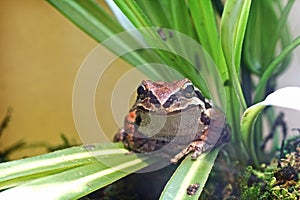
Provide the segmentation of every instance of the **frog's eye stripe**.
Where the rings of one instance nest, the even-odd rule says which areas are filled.
[[[153,94],[150,90],[148,93],[148,95],[150,99],[150,103],[155,104],[158,108],[160,105],[160,103],[156,96],[154,95]]]
[[[205,102],[205,98],[200,91],[201,90],[196,89],[195,92],[197,95],[197,96],[201,101]]]
[[[211,101],[204,97],[200,90],[197,88],[196,87],[195,92],[196,94],[199,99],[203,102],[204,102],[206,110],[207,109],[212,107],[211,102]]]

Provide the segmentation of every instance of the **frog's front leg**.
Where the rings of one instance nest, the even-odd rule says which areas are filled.
[[[205,145],[204,141],[193,141],[193,142],[189,144],[189,146],[184,149],[179,153],[174,156],[170,161],[171,161],[171,163],[175,164],[182,158],[191,152],[194,152],[192,156],[192,159],[197,159],[197,158],[200,154],[204,152],[204,145]]]
[[[133,143],[133,135],[135,131],[136,113],[133,109],[133,111],[130,111],[129,114],[126,115],[124,124],[124,128],[121,128],[115,135],[113,141],[116,142],[123,142],[126,148],[128,148],[129,150]]]
[[[208,132],[210,131],[208,127],[206,127],[205,131],[200,135],[192,142],[189,144],[190,145],[181,151],[181,152],[174,156],[175,157],[171,159],[171,163],[175,164],[182,158],[188,154],[192,152],[194,152],[192,156],[190,157],[194,160],[197,159],[198,156],[202,154],[202,153],[211,149],[215,146],[218,146],[223,144],[229,142],[230,138],[230,129],[229,125],[225,124],[218,139],[216,143],[209,143],[208,138],[209,135],[207,134],[212,134]]]
[[[194,152],[192,156],[191,156],[193,160],[197,159],[197,157],[205,151],[212,147],[212,145],[206,144],[207,136],[208,138],[210,119],[211,109],[209,109],[204,112],[201,115],[199,122],[200,127],[202,127],[202,130],[196,134],[194,141],[192,142],[184,149],[179,153],[176,155],[171,159],[171,163],[172,163],[176,164],[179,160],[191,152]]]

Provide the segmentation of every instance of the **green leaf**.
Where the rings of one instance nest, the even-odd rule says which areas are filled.
[[[297,38],[292,41],[291,42],[288,46],[285,47],[282,51],[270,64],[267,68],[262,75],[260,80],[255,91],[254,102],[256,103],[261,100],[264,96],[265,91],[264,90],[268,80],[269,80],[272,75],[278,66],[286,57],[290,55],[292,51],[300,45],[300,36],[297,37]]]
[[[195,28],[193,22],[192,23],[189,7],[190,9],[189,5],[187,5],[186,1],[177,1],[169,0],[165,2],[164,6],[167,8],[168,8],[171,20],[172,26],[171,28],[175,30],[185,34],[190,37],[194,39],[198,39],[197,38],[195,34]]]
[[[172,52],[170,48],[164,42],[165,33],[162,32],[164,31],[159,31],[160,27],[156,27],[156,25],[152,24],[150,20],[146,14],[135,1],[131,0],[126,1],[120,0],[113,1],[117,4],[120,9],[124,14],[136,28],[139,28],[141,36],[142,36],[143,40],[151,46],[155,45],[158,47],[160,46],[165,48],[171,52]],[[157,62],[161,64],[164,64],[181,72],[184,71],[180,69],[177,64],[172,61],[172,58],[169,53],[162,51],[159,50],[159,48],[154,48],[153,51],[157,57],[156,63]],[[153,28],[146,29],[142,29],[146,27],[151,27]],[[172,55],[176,57],[178,56],[176,55]],[[166,73],[166,77],[168,77],[167,75]]]
[[[224,83],[228,78],[228,73],[226,63],[220,42],[220,36],[219,29],[215,12],[211,1],[188,0],[188,4],[191,14],[191,15],[195,28],[194,28],[198,37],[198,40],[203,48],[206,50],[213,60],[218,68]]]
[[[256,0],[252,2],[247,28],[244,45],[244,51],[243,56],[246,63],[250,70],[255,73],[259,75],[263,73],[272,60],[276,55],[276,48],[278,51],[278,45],[281,41],[280,49],[286,46],[286,41],[290,38],[289,34],[286,34],[287,24],[287,18],[291,8],[293,4],[293,0],[288,1],[287,5],[285,6],[283,10],[280,10],[275,2],[270,0],[262,1]]]
[[[100,42],[106,39],[112,35],[123,31],[124,30],[117,21],[112,18],[109,14],[94,1],[88,0],[46,0],[55,7],[70,20],[89,35],[96,40]]]
[[[168,9],[167,14],[168,12],[171,20],[171,29],[178,31],[184,34],[192,39],[197,40],[197,36],[196,36],[194,24],[191,18],[190,11],[188,5],[185,1],[180,1],[166,0],[168,1],[164,1],[164,5],[163,6]],[[195,50],[192,48],[188,48],[185,42],[186,41],[178,40],[178,45],[180,46],[179,48],[183,49],[185,55],[191,55],[195,54]]]
[[[221,41],[222,47],[227,65],[229,74],[229,77],[238,98],[243,109],[246,109],[246,104],[241,87],[239,81],[239,76],[240,66],[242,47],[246,26],[250,8],[251,0],[228,0],[226,2],[224,10],[221,21]]]
[[[254,142],[255,140],[255,134],[259,134],[253,132],[254,124],[257,118],[260,113],[265,107],[270,105],[293,109],[300,111],[300,87],[287,87],[285,88],[279,89],[272,93],[267,96],[265,100],[254,105],[248,108],[244,113],[242,117],[241,124],[241,128],[242,140],[246,147],[248,152],[251,156],[256,166],[259,166],[259,162],[258,158],[256,154],[256,147]]]
[[[124,149],[118,148],[114,145],[108,144],[103,145],[94,145],[95,150],[91,153],[83,146],[69,148],[42,155],[9,162],[4,163],[0,164],[0,187],[1,189],[16,185],[23,181],[32,179],[53,173],[76,167],[94,162],[94,154],[100,156],[104,156],[112,154],[125,154],[126,150]]]
[[[263,71],[263,69],[270,61],[270,55],[274,56],[274,48],[271,49],[270,40],[273,40],[273,32],[277,25],[278,21],[276,13],[274,7],[274,2],[268,0],[264,1],[254,0],[252,3],[246,32],[244,44],[244,51],[243,56],[248,68],[254,73],[259,74]],[[268,56],[265,55],[268,54]]]
[[[203,47],[210,55],[213,59],[215,61],[217,61],[219,57],[218,53],[219,39],[219,34],[218,27],[216,21],[216,19],[211,1],[207,1],[189,0],[188,2],[195,28],[200,42]]]
[[[136,28],[151,27],[153,27],[153,25],[149,19],[145,14],[140,7],[135,1],[131,0],[124,1],[120,0],[116,0],[114,1],[117,5],[131,22]]]
[[[140,8],[145,14],[151,22],[151,23],[157,27],[170,28],[172,28],[172,22],[170,16],[169,7],[168,5],[170,1],[158,1],[152,2],[154,1],[137,0],[136,2],[139,6]]]
[[[125,31],[120,24],[105,11],[99,4],[92,0],[46,0],[51,4],[81,29],[89,35],[94,39],[99,42],[104,42],[109,38],[121,32]],[[134,66],[138,66],[146,63],[150,63],[161,60],[157,55],[150,51],[143,51],[142,55],[138,51],[134,51],[122,56],[123,59]],[[107,48],[111,51],[116,54],[121,49],[128,49],[129,51],[132,45],[140,42],[138,38],[129,34],[128,33],[127,38],[120,37],[112,44],[105,43]],[[147,72],[155,78],[160,77],[161,72],[154,69],[148,68]]]
[[[101,188],[117,180],[154,162],[154,159],[143,157],[137,154],[125,155],[128,151],[123,148],[118,147],[118,144],[100,144],[98,145],[93,145],[74,147],[35,157],[4,163],[0,165],[0,183],[1,189],[10,188],[0,193],[0,199],[15,199],[21,192],[23,198],[28,199],[73,199],[81,197],[91,192]]]
[[[203,154],[198,157],[197,160],[192,160],[190,156],[188,156],[184,159],[180,165],[174,173],[162,192],[160,199],[162,200],[173,199],[183,200],[184,199],[198,199],[204,187],[211,170],[214,164],[216,158],[221,147],[217,147],[211,151]],[[187,189],[190,184],[199,184],[199,188],[195,194],[196,195],[189,196],[187,193]]]

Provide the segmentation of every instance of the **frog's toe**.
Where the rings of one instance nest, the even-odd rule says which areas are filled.
[[[122,142],[124,139],[125,130],[123,128],[119,130],[115,135],[113,139],[113,142]]]
[[[194,142],[193,146],[194,144],[194,152],[192,156],[190,157],[194,160],[196,160],[200,154],[201,155],[204,151],[204,142],[202,141],[194,141],[193,144]]]
[[[192,150],[193,152],[193,146],[189,145],[188,147],[184,149],[180,152],[177,154],[170,160],[172,164],[175,164],[182,158],[186,155],[190,153]]]
[[[203,153],[204,149],[204,142],[202,141],[193,141],[193,142],[189,144],[190,145],[181,151],[181,152],[174,156],[175,157],[171,159],[171,163],[172,163],[176,164],[179,160],[191,152],[194,152],[192,156],[191,156],[193,160],[197,159],[198,156]]]

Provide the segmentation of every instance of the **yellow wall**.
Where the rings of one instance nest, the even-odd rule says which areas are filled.
[[[20,0],[9,0],[1,1],[0,12],[0,40],[0,95],[1,99],[0,104],[0,118],[2,119],[8,107],[13,107],[13,113],[11,122],[0,139],[0,151],[19,140],[24,140],[31,143],[46,141],[53,145],[61,143],[59,135],[63,132],[69,137],[81,142],[76,132],[72,115],[72,93],[73,85],[77,71],[86,56],[97,44],[93,39],[80,30],[61,14],[45,1],[31,0],[22,1]],[[40,149],[34,149],[34,152],[18,152],[14,157],[20,157],[40,153]],[[110,85],[111,79],[108,78],[104,80],[104,85]],[[114,124],[109,131],[117,130]]]

